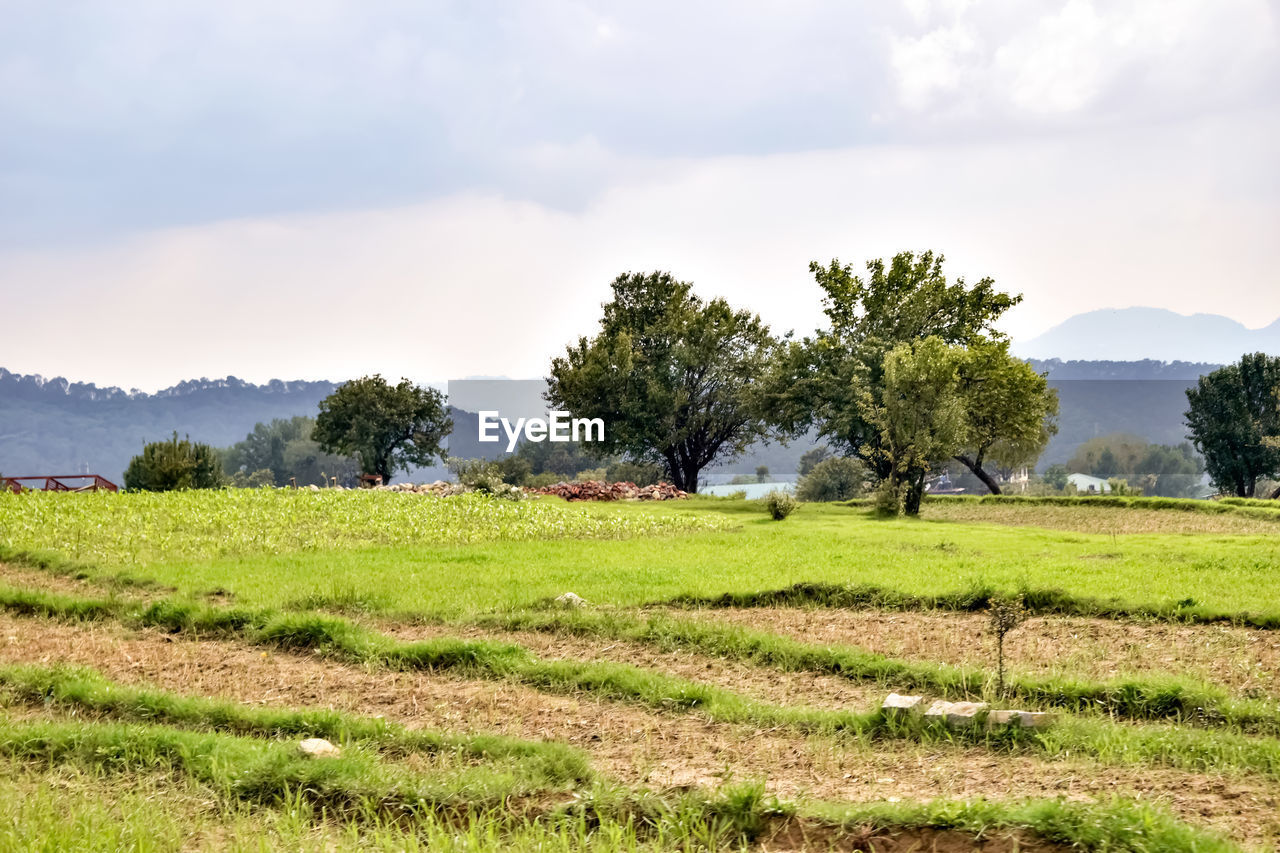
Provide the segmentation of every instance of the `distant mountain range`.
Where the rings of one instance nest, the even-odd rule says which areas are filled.
[[[1263,328],[1251,329],[1228,317],[1212,314],[1185,315],[1159,308],[1135,307],[1123,309],[1103,309],[1075,315],[1041,335],[1030,340],[1014,342],[1013,351],[1024,358],[1040,359],[1134,361],[1144,359],[1222,364],[1237,361],[1243,353],[1260,351],[1280,356],[1280,319]]]

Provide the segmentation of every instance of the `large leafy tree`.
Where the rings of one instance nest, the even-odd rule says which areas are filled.
[[[1280,475],[1280,448],[1268,441],[1268,437],[1280,434],[1280,358],[1255,353],[1243,356],[1238,364],[1229,365],[1200,378],[1196,387],[1186,390],[1189,406],[1186,417],[1191,439],[1205,460],[1206,471],[1218,489],[1243,497],[1254,497],[1258,480]]]
[[[312,437],[316,419],[306,416],[297,416],[287,419],[275,419],[268,423],[258,423],[245,439],[222,451],[224,467],[229,475],[247,477],[264,470],[271,472],[271,482],[277,486],[289,485],[291,481],[299,485],[326,485],[326,477],[336,477],[342,486],[354,486],[359,473],[359,461],[350,456],[326,453]]]
[[[994,495],[1002,492],[996,479],[987,469],[988,462],[1006,469],[1032,463],[1038,458],[1057,428],[1058,399],[1056,391],[1048,387],[1047,379],[1027,363],[1009,354],[1007,341],[991,341],[972,344],[962,360],[959,369],[960,394],[965,412],[965,430],[962,446],[954,457],[973,472]]]
[[[176,431],[170,440],[145,444],[141,454],[132,458],[124,474],[125,489],[153,491],[218,488],[225,484],[221,461],[216,450],[209,445],[190,441],[189,437],[179,440]]]
[[[440,445],[452,428],[442,394],[434,389],[418,386],[406,379],[392,386],[378,374],[345,383],[321,402],[312,437],[325,452],[359,456],[363,473],[381,476],[384,483],[389,482],[396,470],[428,465],[446,455]]]
[[[865,401],[880,399],[884,388],[886,355],[897,346],[935,337],[946,346],[972,347],[1006,340],[993,324],[1022,298],[997,291],[990,277],[969,286],[962,277],[949,282],[943,270],[944,258],[931,252],[902,252],[888,261],[868,261],[865,276],[855,274],[852,265],[811,263],[810,270],[824,293],[823,308],[829,326],[802,340],[791,342],[769,383],[771,408],[784,430],[795,435],[813,426],[838,451],[863,459],[878,480],[893,478],[907,490],[902,502],[907,512],[915,511],[923,494],[925,461],[914,453],[911,470],[895,472],[894,454],[885,452],[882,425],[869,418]],[[959,444],[946,457],[959,452]]]
[[[705,302],[692,292],[692,285],[663,272],[621,274],[612,284],[613,299],[604,305],[599,332],[592,338],[584,337],[551,363],[547,401],[580,417],[604,419],[605,439],[594,449],[603,454],[620,454],[634,462],[659,464],[677,488],[696,492],[701,471],[710,464],[734,458],[753,442],[772,432],[752,386],[766,374],[776,343],[758,316],[731,308],[722,298]]]

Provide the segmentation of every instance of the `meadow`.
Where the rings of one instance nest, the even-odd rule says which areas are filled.
[[[930,500],[919,519],[882,519],[860,505],[809,504],[777,523],[756,502],[702,498],[661,503],[578,504],[378,493],[232,490],[155,495],[0,495],[0,810],[4,849],[132,849],[779,849],[1192,850],[1274,849],[1280,838],[1280,514],[1265,502]],[[1053,712],[1057,722],[1043,730],[977,727],[958,731],[884,716],[878,705],[889,691]],[[1019,595],[1030,618],[1008,636],[1004,692],[997,688],[987,607]],[[306,736],[329,737],[343,756],[309,761],[295,747]],[[582,608],[556,604],[565,591],[586,599]]]

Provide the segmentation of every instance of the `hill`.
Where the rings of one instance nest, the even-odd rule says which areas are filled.
[[[1037,337],[1015,343],[1013,350],[1023,357],[1091,360],[1186,359],[1193,361],[1219,363],[1235,361],[1245,352],[1263,351],[1273,355],[1280,354],[1280,319],[1260,329],[1251,329],[1225,316],[1210,314],[1185,315],[1159,308],[1135,307],[1091,311],[1074,316]]]

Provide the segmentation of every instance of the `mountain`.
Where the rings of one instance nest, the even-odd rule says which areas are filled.
[[[1259,351],[1280,356],[1280,319],[1263,328],[1251,329],[1225,316],[1210,314],[1185,315],[1159,308],[1135,307],[1091,311],[1074,316],[1037,337],[1014,343],[1013,352],[1025,358],[1046,358],[1093,361],[1099,360],[1132,361],[1143,359],[1221,363],[1235,362],[1243,353]]]

